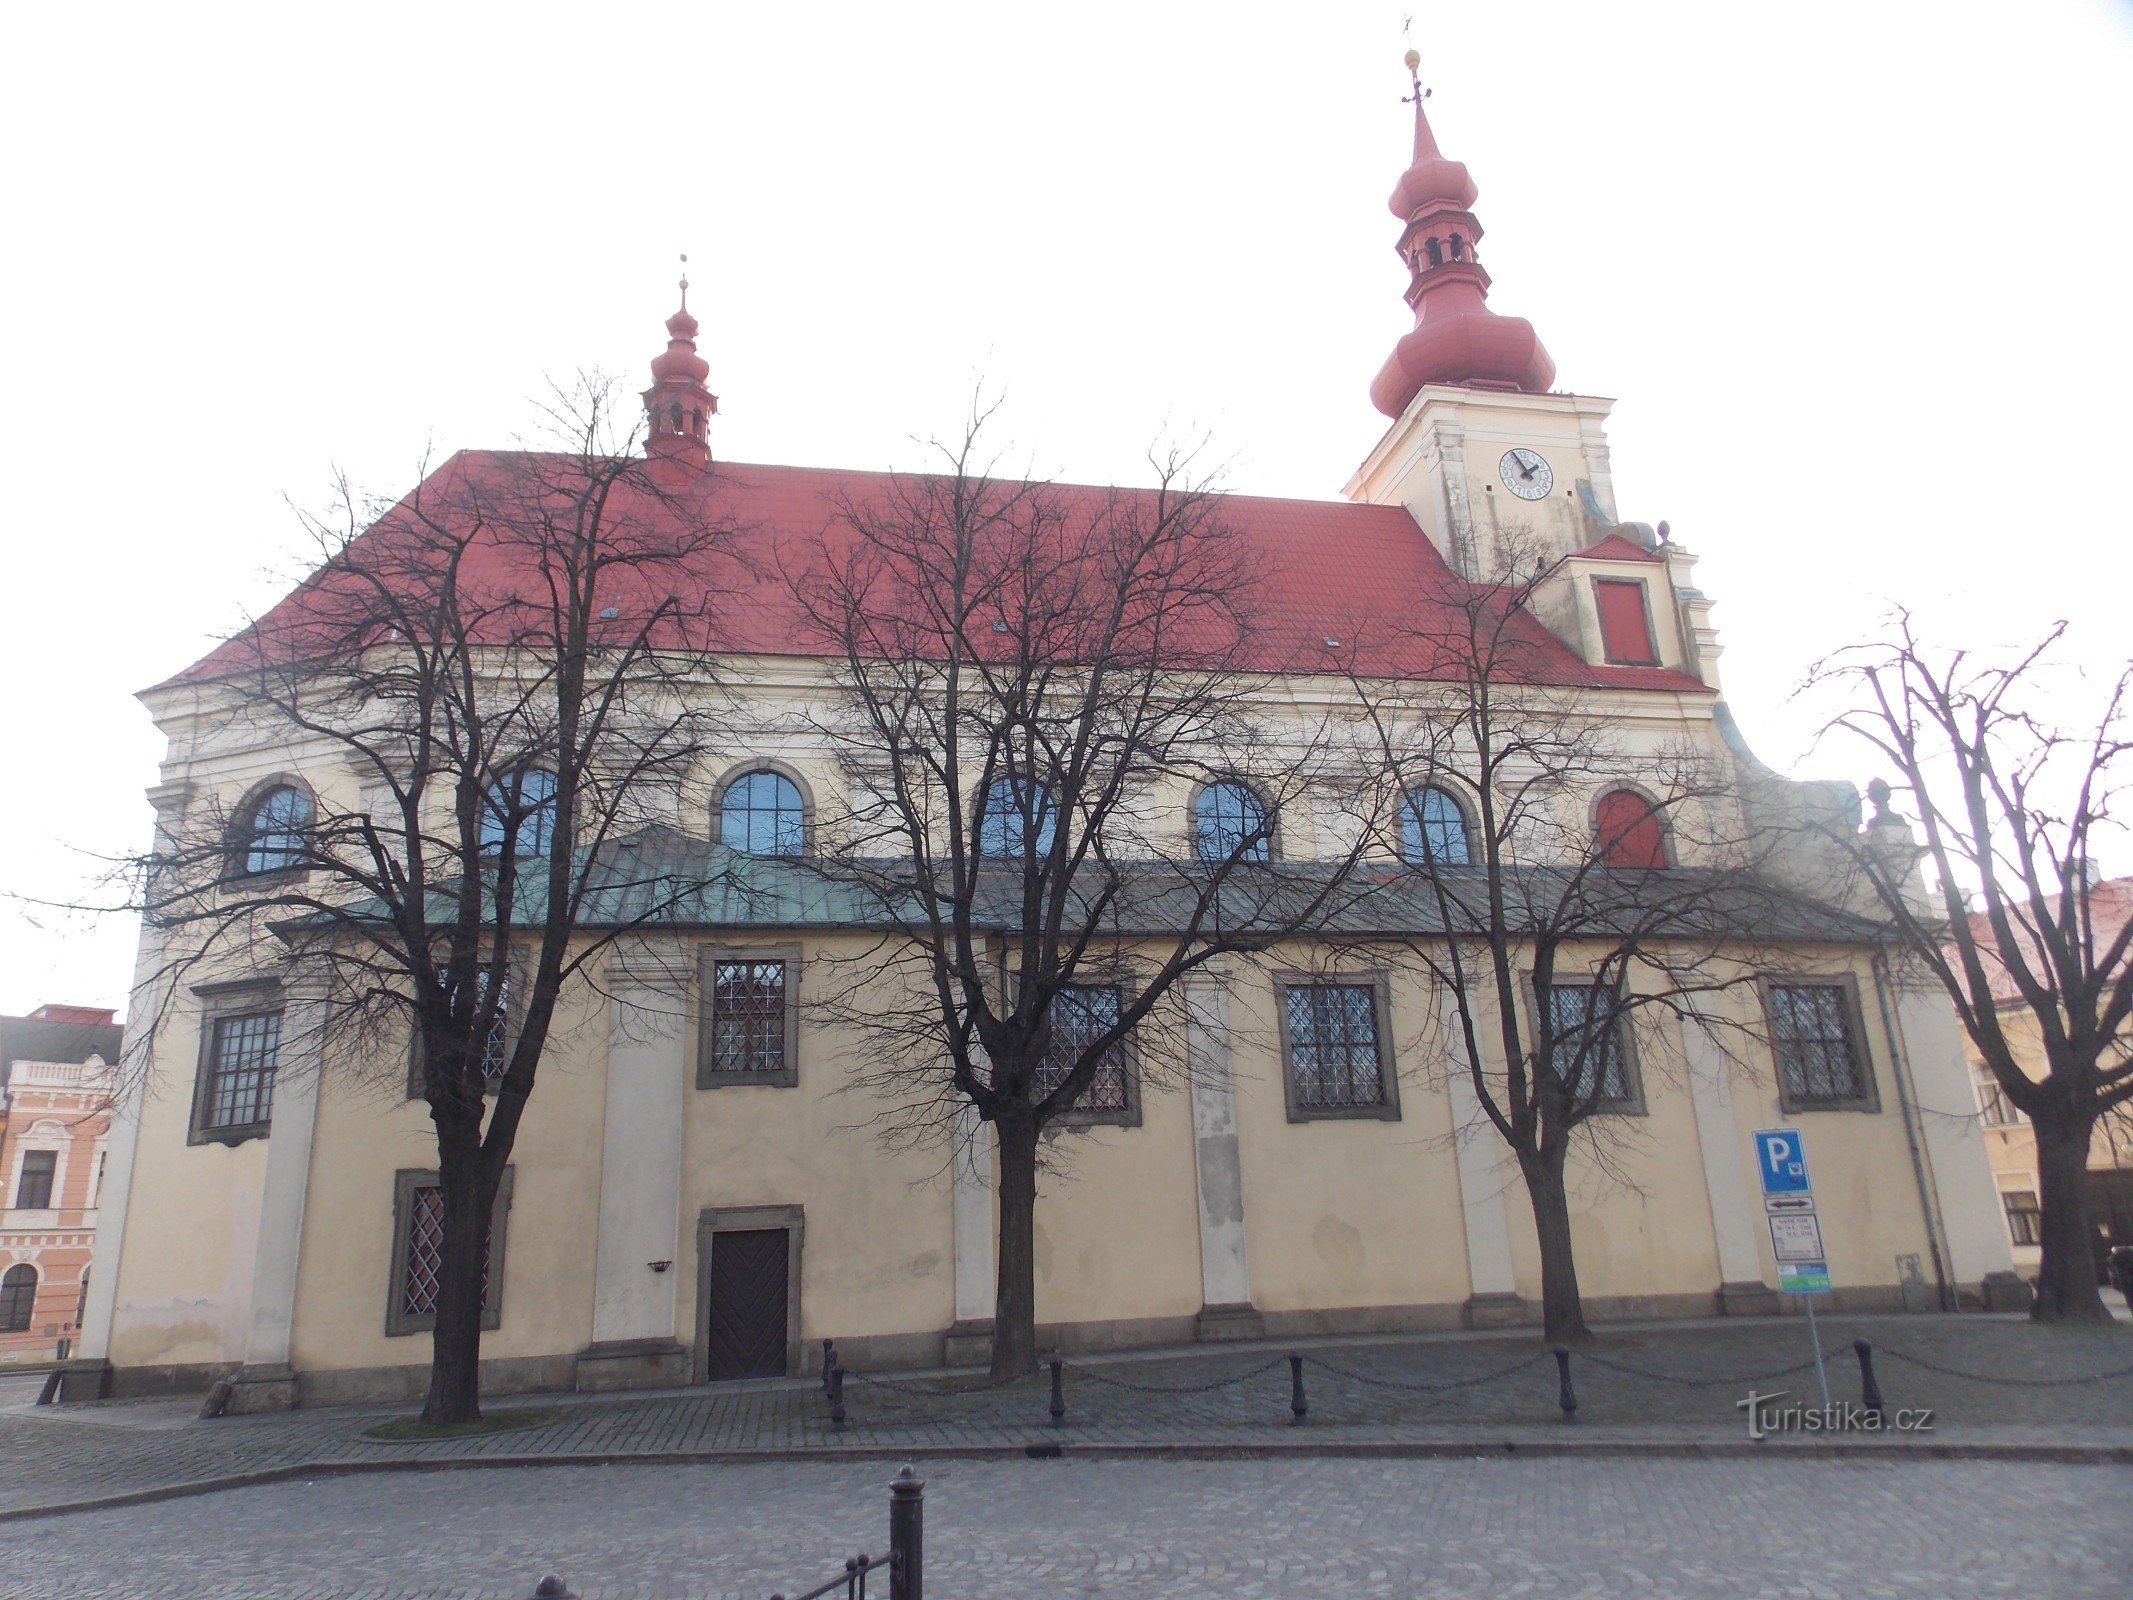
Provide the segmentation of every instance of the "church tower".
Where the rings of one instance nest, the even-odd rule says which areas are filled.
[[[654,383],[641,395],[647,411],[646,454],[655,462],[672,464],[667,469],[681,475],[706,472],[712,462],[708,434],[708,420],[717,411],[717,398],[707,388],[709,365],[697,352],[695,340],[700,326],[686,306],[688,281],[685,275],[680,282],[681,308],[665,322],[669,346],[650,363]]]
[[[1604,425],[1611,400],[1554,391],[1555,365],[1529,321],[1494,311],[1487,303],[1492,281],[1477,252],[1483,229],[1473,207],[1479,191],[1465,165],[1442,154],[1427,115],[1418,53],[1408,52],[1414,122],[1412,159],[1391,195],[1390,208],[1402,225],[1396,247],[1410,279],[1404,295],[1416,326],[1399,340],[1371,385],[1371,398],[1393,423],[1345,488],[1351,500],[1406,505],[1456,572],[1483,582],[1501,575],[1518,553],[1563,556],[1595,542],[1616,520]]]

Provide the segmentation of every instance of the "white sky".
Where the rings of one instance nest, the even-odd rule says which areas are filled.
[[[161,744],[132,694],[182,667],[286,587],[303,545],[286,501],[321,504],[332,467],[397,492],[423,448],[501,445],[526,428],[545,376],[598,366],[640,379],[673,301],[674,255],[687,249],[727,459],[870,468],[918,465],[914,435],[953,429],[978,377],[1005,390],[1019,459],[1072,480],[1135,481],[1152,438],[1208,433],[1239,490],[1333,498],[1383,429],[1366,386],[1408,321],[1386,196],[1407,159],[1401,20],[1410,8],[1441,145],[1475,174],[1497,307],[1535,322],[1568,389],[1619,397],[1611,433],[1621,514],[1672,523],[1718,605],[1728,697],[1766,760],[1800,763],[1812,729],[1790,690],[1818,654],[1866,632],[1899,596],[1949,640],[2018,638],[2069,615],[2099,666],[2127,655],[2129,404],[2133,9],[2099,0],[1991,4],[1352,3],[513,6],[12,7],[1,62],[0,432],[13,462],[0,539],[0,893],[80,895],[97,855],[140,848]],[[124,1001],[134,929],[0,903],[0,1008]]]

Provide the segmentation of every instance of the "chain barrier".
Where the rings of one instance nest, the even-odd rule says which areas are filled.
[[[852,1386],[864,1385],[894,1393],[923,1398],[948,1398],[985,1393],[1009,1387],[1028,1378],[1028,1374],[1004,1378],[992,1378],[949,1385],[941,1385],[895,1380],[871,1374],[847,1373],[845,1381]]]
[[[1981,1374],[1946,1366],[1888,1345],[1874,1345],[1876,1355],[1891,1356],[1910,1365],[1945,1376],[1979,1383],[2031,1388],[2058,1388],[2110,1381],[2133,1375],[2133,1364],[2093,1374],[2047,1378],[2023,1378],[2010,1376]]]
[[[1649,1382],[1675,1384],[1691,1387],[1738,1387],[1748,1384],[1761,1383],[1807,1371],[1816,1365],[1812,1356],[1791,1366],[1772,1372],[1746,1377],[1727,1375],[1701,1377],[1651,1371],[1588,1352],[1576,1351],[1574,1355],[1580,1364],[1589,1364]]]
[[[1092,1368],[1068,1366],[1065,1371],[1074,1377],[1087,1379],[1101,1385],[1135,1393],[1154,1396],[1193,1395],[1208,1393],[1245,1382],[1287,1365],[1287,1356],[1279,1356],[1246,1371],[1222,1377],[1205,1383],[1186,1385],[1159,1385],[1141,1384],[1107,1375]]]
[[[1439,1383],[1397,1380],[1349,1370],[1312,1355],[1304,1356],[1305,1363],[1337,1376],[1374,1388],[1413,1393],[1439,1393],[1480,1386],[1526,1370],[1550,1358],[1552,1353],[1544,1350],[1521,1362],[1483,1375]]]

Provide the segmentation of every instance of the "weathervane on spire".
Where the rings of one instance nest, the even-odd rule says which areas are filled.
[[[1404,55],[1404,61],[1410,72],[1413,89],[1410,97],[1404,97],[1402,102],[1419,105],[1421,101],[1429,97],[1431,92],[1420,84],[1419,76],[1420,54],[1411,44]],[[1412,13],[1403,18],[1403,38],[1411,35]]]
[[[687,272],[687,256],[684,251],[680,256],[681,274],[679,282],[682,309],[686,311],[686,293],[689,286]]]

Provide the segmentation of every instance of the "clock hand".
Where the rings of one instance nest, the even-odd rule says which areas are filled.
[[[1524,476],[1529,480],[1534,476],[1535,470],[1533,467],[1527,466],[1524,460],[1520,458],[1514,458],[1518,463]]]

